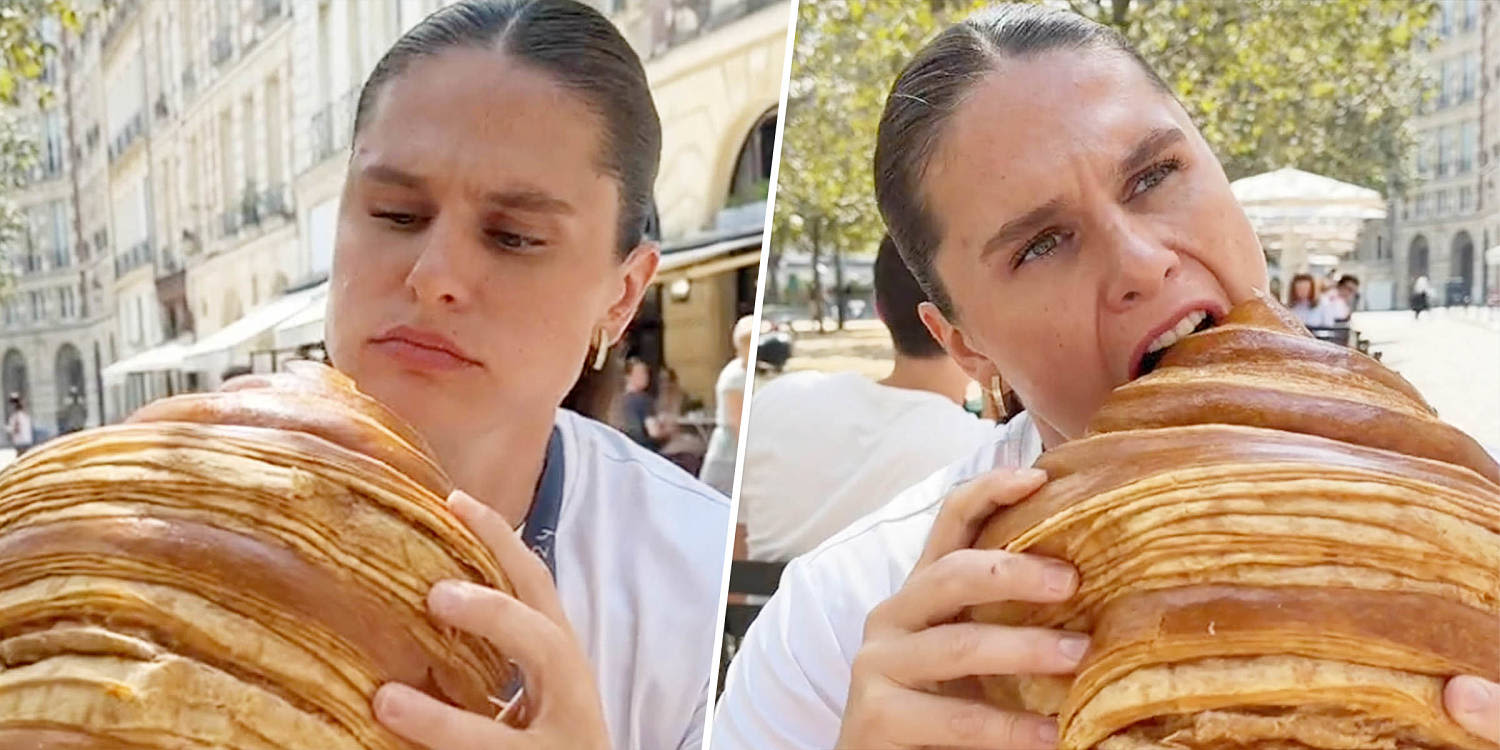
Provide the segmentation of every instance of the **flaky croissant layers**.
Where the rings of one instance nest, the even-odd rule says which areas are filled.
[[[490,552],[443,507],[451,485],[416,432],[334,370],[297,362],[289,373],[254,380],[234,391],[171,397],[140,409],[129,422],[51,440],[0,474],[0,746],[83,749],[394,750],[413,747],[376,724],[369,705],[375,690],[386,681],[403,681],[470,711],[488,712],[513,675],[508,662],[486,641],[434,625],[426,615],[424,598],[435,581],[454,578],[510,590]]]
[[[1410,384],[1371,358],[1317,340],[1277,305],[1260,300],[1237,306],[1218,326],[1186,338],[1170,349],[1153,372],[1116,390],[1091,424],[1089,435],[1047,452],[1037,463],[1052,478],[1037,494],[991,519],[977,545],[1058,557],[1077,565],[1082,580],[1076,597],[1061,605],[994,604],[973,610],[976,621],[1092,632],[1092,646],[1074,678],[1006,677],[984,679],[986,695],[998,705],[1058,715],[1066,750],[1228,749],[1233,750],[1347,750],[1443,748],[1495,750],[1448,719],[1440,696],[1446,677],[1466,673],[1500,681],[1500,468],[1471,438],[1439,420]]]

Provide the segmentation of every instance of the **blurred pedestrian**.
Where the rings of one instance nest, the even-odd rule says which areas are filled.
[[[626,364],[625,393],[621,403],[623,430],[636,443],[653,451],[657,449],[659,442],[650,432],[647,423],[654,415],[656,407],[655,400],[650,392],[651,382],[651,371],[649,365],[640,359],[631,357]]]
[[[888,236],[881,244],[873,266],[875,314],[890,332],[894,351],[891,375],[877,382],[858,372],[796,372],[778,377],[756,391],[751,404],[739,508],[740,531],[749,560],[784,561],[807,552],[854,521],[883,506],[899,492],[986,441],[994,432],[994,422],[976,418],[961,406],[972,379],[961,370],[923,324],[917,307],[928,300]]]
[[[1311,328],[1326,328],[1333,327],[1335,323],[1331,309],[1323,304],[1317,293],[1316,280],[1310,273],[1298,273],[1292,279],[1286,303],[1291,312],[1305,325]]]
[[[688,401],[675,372],[670,366],[659,369],[655,414],[646,421],[647,432],[659,442],[658,452],[670,461],[692,474],[696,475],[701,471],[706,444],[702,437],[693,430],[680,424]]]
[[[1359,282],[1358,278],[1350,274],[1341,275],[1336,284],[1322,296],[1322,303],[1328,307],[1336,324],[1344,324],[1349,321],[1357,304],[1359,293]]]
[[[9,404],[11,408],[11,413],[7,421],[6,430],[11,445],[15,448],[17,457],[23,454],[34,445],[34,433],[32,419],[23,404],[19,393],[11,393],[9,397]]]
[[[743,398],[747,380],[747,363],[754,330],[754,316],[744,316],[737,321],[732,331],[732,339],[736,355],[721,371],[715,386],[716,424],[709,440],[700,479],[726,495],[732,492]]]
[[[1424,274],[1417,277],[1413,284],[1410,300],[1410,305],[1416,319],[1420,319],[1421,313],[1429,308],[1431,288],[1429,280]]]
[[[59,432],[65,434],[82,430],[87,424],[87,408],[83,401],[83,397],[78,387],[74,386],[69,388],[68,401],[59,418]]]

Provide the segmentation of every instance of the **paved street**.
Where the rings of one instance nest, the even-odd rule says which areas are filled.
[[[1353,321],[1357,330],[1371,341],[1371,350],[1383,352],[1382,361],[1408,379],[1427,399],[1443,419],[1464,430],[1492,450],[1500,450],[1500,310],[1490,308],[1465,310],[1438,309],[1425,314],[1417,321],[1409,311],[1371,312],[1357,313]]]
[[[1469,309],[1437,309],[1424,314],[1421,320],[1415,320],[1409,311],[1365,312],[1356,314],[1353,325],[1372,342],[1372,349],[1382,352],[1383,362],[1410,380],[1446,420],[1469,433],[1492,450],[1500,450],[1500,308],[1473,308]],[[852,321],[844,332],[817,334],[811,324],[799,324],[793,359],[788,364],[788,370],[859,371],[875,379],[890,373],[890,341],[885,329],[875,320]]]

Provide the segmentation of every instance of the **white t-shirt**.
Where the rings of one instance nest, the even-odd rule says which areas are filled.
[[[27,412],[17,409],[11,416],[7,425],[7,431],[12,445],[16,447],[30,446],[34,441],[34,434],[32,422]]]
[[[705,455],[703,468],[700,474],[702,480],[726,494],[732,489],[737,452],[737,433],[729,427],[733,417],[728,396],[736,392],[743,394],[746,387],[747,371],[744,362],[737,358],[727,363],[719,374],[715,387],[716,401],[716,426],[712,432]]]
[[[739,499],[739,522],[746,526],[749,557],[754,560],[788,560],[807,552],[853,522],[884,505],[898,493],[988,440],[995,423],[977,418],[946,398],[933,392],[883,386],[858,373],[799,372],[782,376],[757,389],[751,405]]]
[[[1024,412],[991,432],[991,438],[960,463],[950,465],[903,492],[883,508],[837,534],[814,551],[788,564],[778,589],[756,619],[731,666],[713,725],[712,750],[827,750],[835,745],[848,691],[851,665],[863,639],[864,624],[870,610],[896,592],[904,583],[921,552],[942,501],[955,485],[997,466],[1030,466],[1042,452],[1041,438],[1028,415]]]
[[[696,750],[700,748],[708,698],[708,678],[718,660],[714,648],[730,514],[728,499],[612,428],[568,411],[559,409],[555,423],[562,441],[564,473],[562,496],[555,539],[556,581],[565,612],[594,666],[614,750]]]

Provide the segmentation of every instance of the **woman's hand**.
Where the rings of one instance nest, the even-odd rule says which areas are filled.
[[[1472,733],[1491,742],[1500,744],[1500,685],[1474,676],[1458,676],[1448,681],[1444,693],[1444,703],[1451,717],[1459,724]]]
[[[864,642],[854,661],[850,689],[839,738],[838,748],[881,749],[945,746],[999,750],[1029,750],[1055,747],[1057,730],[1054,720],[1038,715],[1003,711],[980,701],[938,694],[939,683],[982,675],[1071,673],[1089,645],[1085,635],[1040,629],[951,622],[967,606],[998,601],[1056,602],[1066,600],[1077,588],[1077,571],[1060,561],[1037,556],[970,549],[984,521],[999,507],[1011,505],[1035,491],[1046,479],[1042,470],[1002,470],[993,471],[956,489],[943,503],[923,552],[902,589],[871,612],[866,624]]]
[[[516,596],[468,582],[444,581],[433,586],[427,601],[430,614],[440,623],[485,638],[519,666],[525,678],[525,693],[531,721],[527,729],[516,729],[489,716],[465,712],[400,683],[387,683],[375,694],[374,709],[377,719],[394,733],[433,750],[466,750],[578,748],[588,750],[606,750],[610,744],[592,668],[564,614],[558,594],[545,564],[525,546],[502,516],[457,490],[449,498],[449,508],[487,545],[512,583]]]

